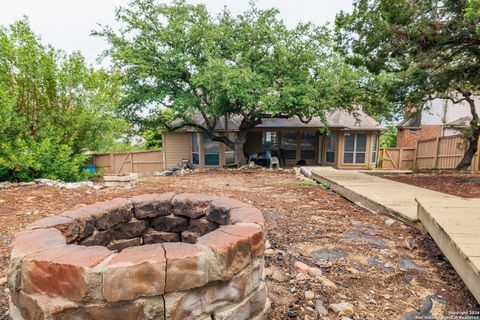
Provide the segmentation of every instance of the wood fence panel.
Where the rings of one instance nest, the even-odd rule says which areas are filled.
[[[402,170],[406,170],[411,169],[414,167],[415,157],[415,152],[416,152],[415,148],[403,148],[402,156],[401,160],[401,164],[400,169]]]
[[[410,169],[414,166],[415,152],[415,148],[382,148],[382,155],[381,168],[388,170],[401,170]]]
[[[420,169],[454,169],[462,159],[465,151],[466,145],[462,135],[457,135],[453,136],[449,136],[423,140],[418,141],[417,146],[417,153],[415,161],[415,168]],[[479,152],[477,152],[473,159],[471,170],[480,170],[479,156]]]
[[[434,138],[432,139],[420,140],[417,144],[417,151],[415,164],[415,168],[420,169],[434,168],[435,166],[438,145],[437,144],[438,138]]]
[[[163,155],[161,150],[152,150],[150,151],[128,152],[118,153],[96,154],[92,156],[92,163],[105,174],[114,174],[137,173],[149,173],[164,170]]]

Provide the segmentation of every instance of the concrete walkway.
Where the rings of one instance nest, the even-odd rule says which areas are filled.
[[[358,171],[350,171],[316,167],[303,169],[309,175],[318,182],[330,184],[330,188],[348,199],[371,211],[389,215],[427,231],[431,236],[470,290],[476,299],[480,302],[480,199],[466,199],[406,184],[385,179]]]

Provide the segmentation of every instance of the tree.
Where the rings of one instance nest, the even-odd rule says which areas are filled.
[[[167,4],[158,4],[153,0],[133,0],[128,7],[119,8],[116,12],[116,19],[123,26],[117,31],[107,26],[93,33],[104,38],[110,43],[110,49],[105,53],[122,72],[126,95],[121,102],[121,109],[126,117],[136,124],[157,126],[169,130],[176,130],[186,126],[195,127],[205,131],[214,141],[218,141],[235,150],[237,165],[245,164],[243,149],[248,132],[262,122],[264,117],[288,117],[297,116],[305,122],[315,116],[325,117],[328,112],[335,108],[344,108],[352,111],[360,96],[357,91],[369,80],[357,70],[347,65],[332,51],[328,30],[311,24],[300,24],[291,30],[279,19],[277,9],[259,10],[253,3],[249,10],[235,17],[226,9],[217,16],[211,16],[203,5],[192,5],[180,0]],[[239,132],[235,139],[230,138],[226,131],[221,133],[215,131],[216,124],[224,118],[233,116],[240,117]],[[198,114],[203,118],[205,125],[200,125],[191,119]]]
[[[396,103],[398,109],[411,110],[415,106],[418,111],[434,99],[448,99],[455,104],[468,103],[472,117],[468,138],[468,145],[463,158],[456,168],[463,171],[469,167],[477,148],[480,131],[479,117],[475,108],[475,97],[480,95],[480,35],[477,31],[479,17],[478,12],[479,4],[478,0],[355,0],[352,14],[341,13],[337,15],[336,24],[337,42],[350,63],[356,66],[365,66],[372,72],[379,74],[389,74],[391,78],[390,89],[392,93],[389,97]]]
[[[8,28],[0,27],[0,180],[29,180],[41,177],[76,181],[85,177],[79,171],[87,159],[85,151],[95,150],[112,143],[117,133],[125,128],[125,122],[116,118],[115,107],[119,98],[120,89],[118,76],[102,70],[95,70],[88,66],[80,53],[66,54],[42,43],[29,27],[28,21],[24,19],[13,24]]]
[[[396,147],[398,131],[396,127],[393,125],[388,125],[387,127],[387,131],[383,132],[381,136],[380,137],[380,146],[383,148],[392,148]]]

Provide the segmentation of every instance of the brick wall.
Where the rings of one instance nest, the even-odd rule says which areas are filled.
[[[417,129],[399,128],[397,138],[397,147],[408,148],[415,148],[418,140],[440,137],[443,135],[443,130],[442,125],[423,125]]]

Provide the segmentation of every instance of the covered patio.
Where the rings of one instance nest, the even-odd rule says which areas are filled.
[[[244,147],[244,153],[247,159],[252,158],[263,158],[259,163],[268,166],[270,161],[269,157],[278,157],[281,167],[291,167],[297,165],[319,165],[345,169],[368,169],[376,167],[378,159],[379,135],[384,129],[379,123],[359,110],[358,114],[352,115],[344,111],[338,110],[331,113],[327,119],[328,125],[324,124],[318,116],[305,123],[296,118],[263,118],[262,123],[249,132]],[[195,167],[202,168],[217,168],[235,166],[235,152],[222,143],[212,141],[207,133],[196,129],[187,129],[183,131],[164,133],[163,138],[164,162],[167,168],[176,167],[182,160],[186,160]],[[238,132],[238,119],[230,118],[228,124],[230,138],[234,139]],[[218,125],[218,134],[224,134],[225,124],[221,121]],[[200,124],[202,119],[197,119]]]

